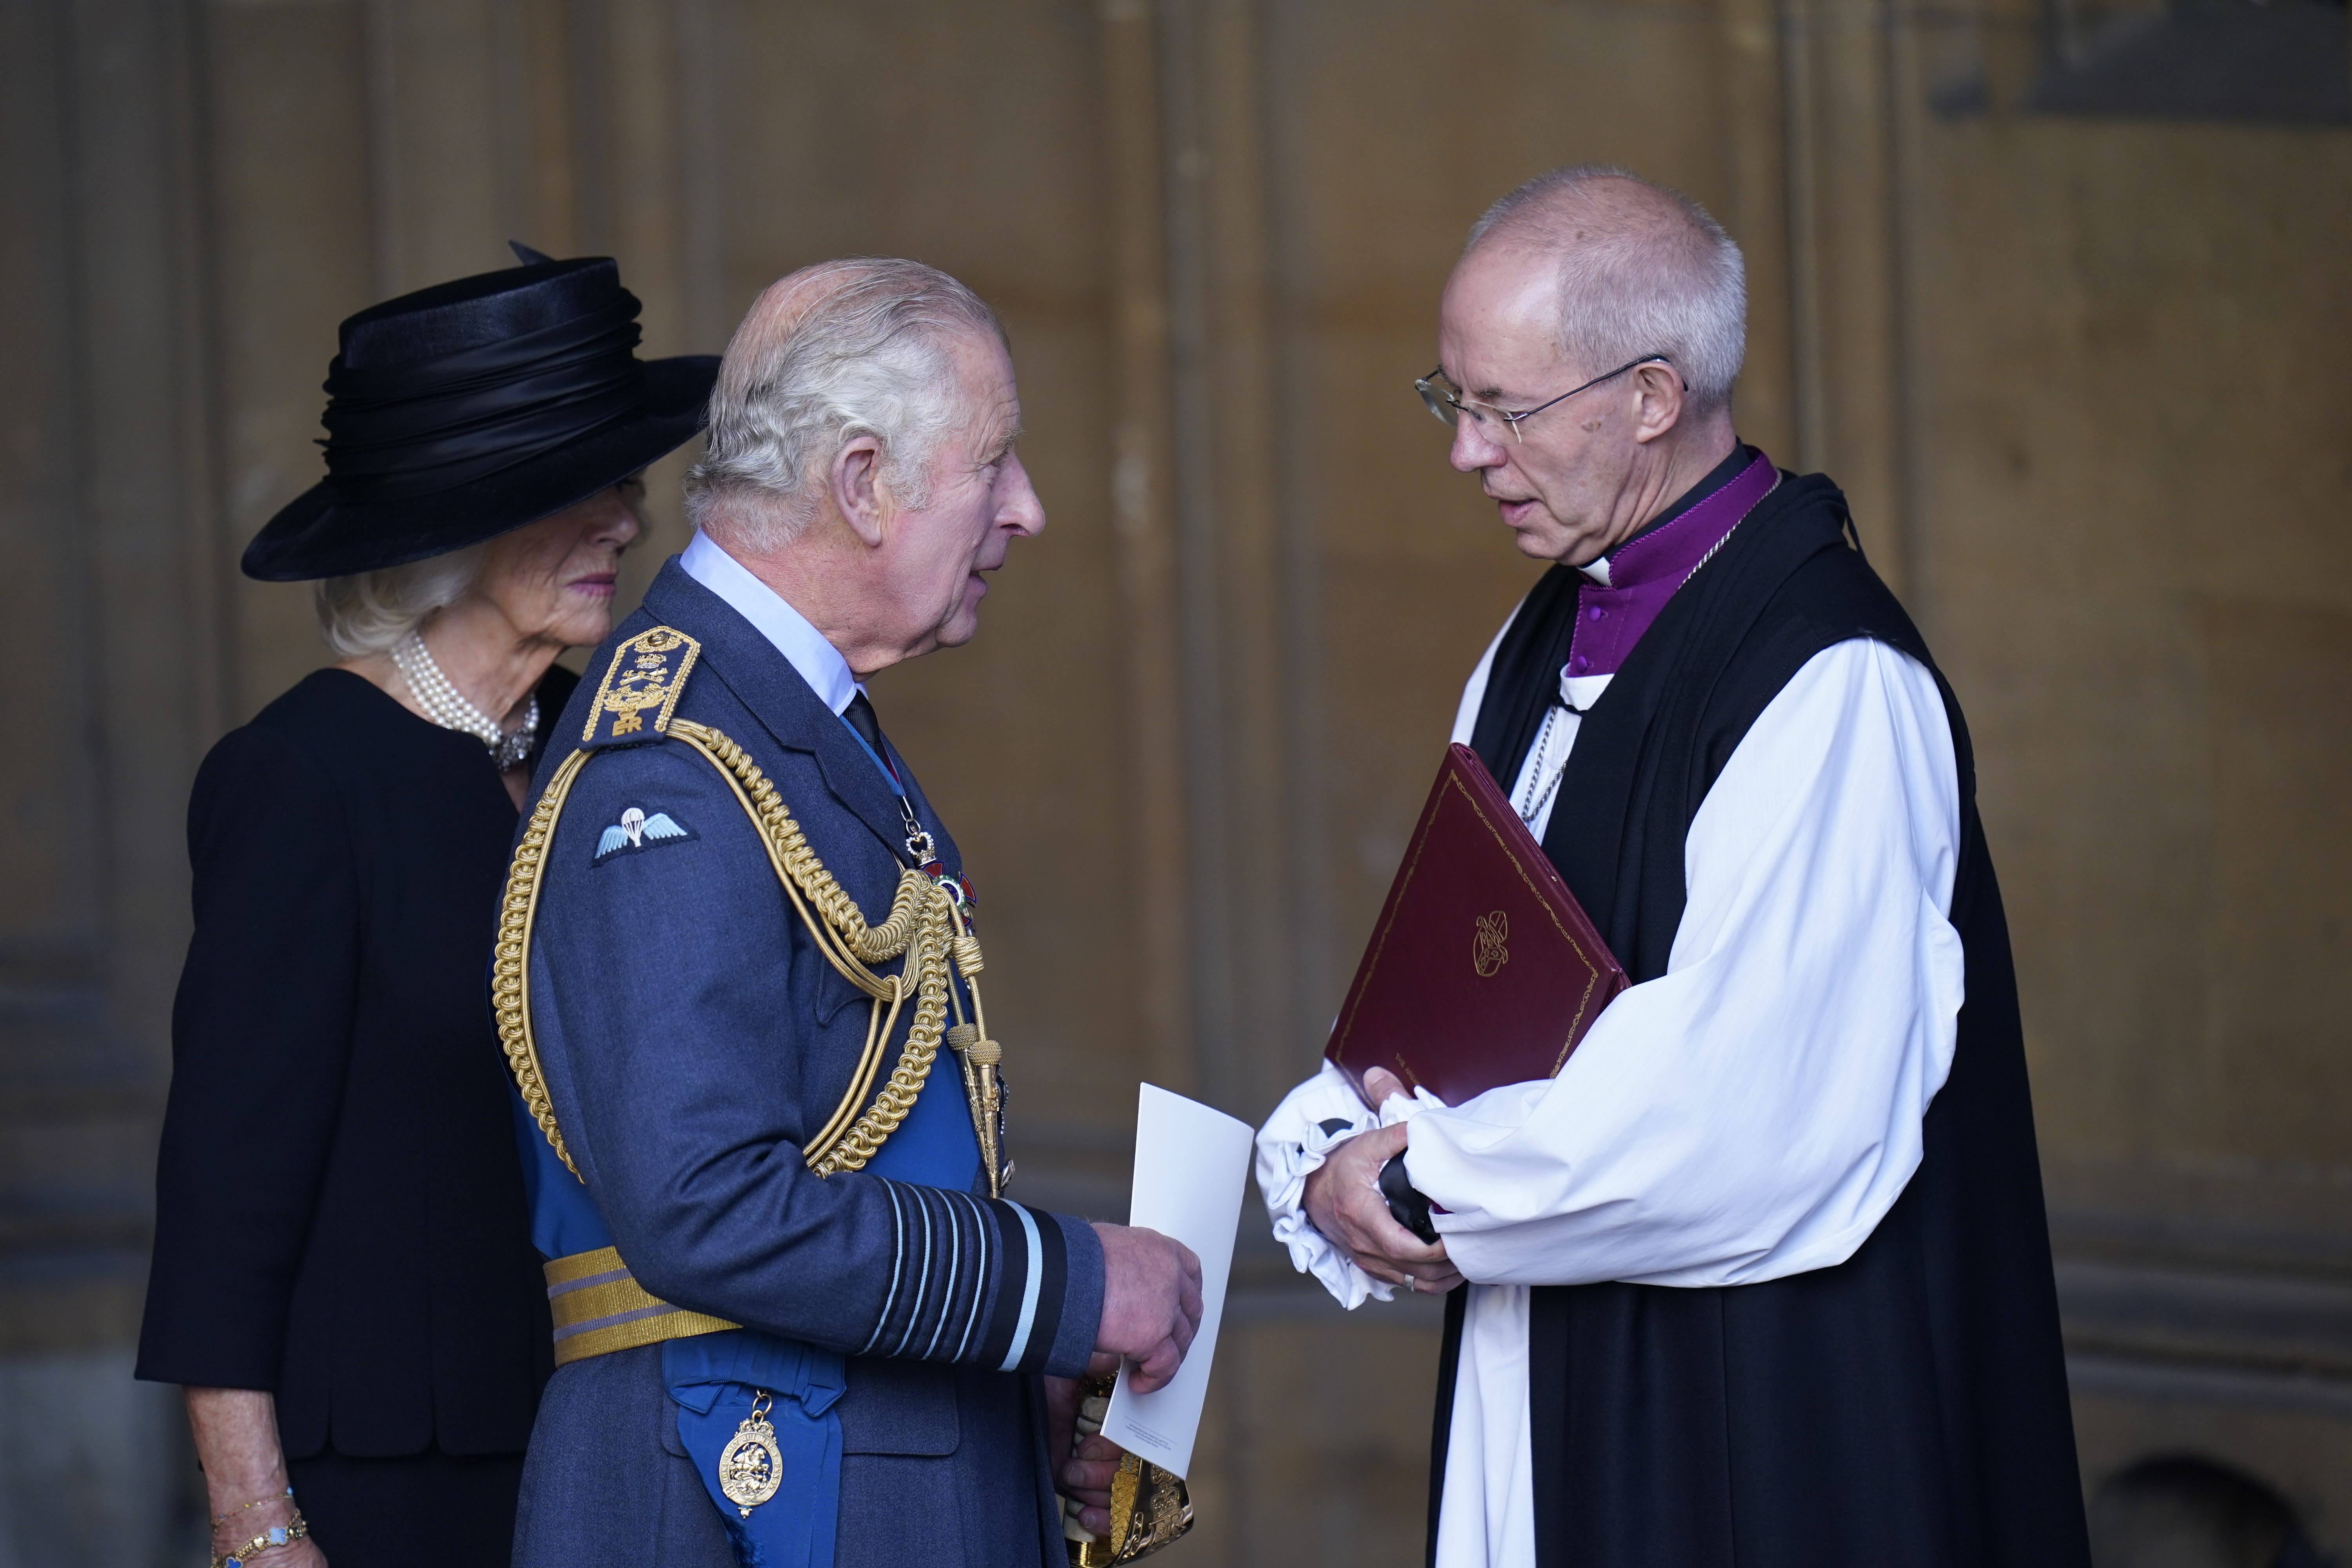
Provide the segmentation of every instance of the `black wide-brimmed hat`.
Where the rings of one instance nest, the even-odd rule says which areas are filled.
[[[326,479],[279,510],[244,552],[243,572],[264,582],[322,578],[396,566],[480,542],[551,514],[618,483],[692,437],[702,426],[719,361],[714,355],[637,360],[639,300],[620,286],[615,261],[605,258],[555,261],[517,245],[523,266],[444,283],[379,304],[345,320],[326,384]]]

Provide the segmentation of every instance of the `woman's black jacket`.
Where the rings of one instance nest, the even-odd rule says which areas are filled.
[[[173,1012],[173,1074],[158,1163],[156,1237],[137,1375],[163,1383],[274,1390],[287,1455],[514,1454],[524,1447],[551,1360],[545,1291],[530,1243],[502,1058],[487,1007],[487,964],[516,811],[479,740],[426,723],[356,674],[317,671],[213,748],[196,779],[189,816],[195,925]],[[562,710],[575,678],[557,668],[539,688],[543,735]]]

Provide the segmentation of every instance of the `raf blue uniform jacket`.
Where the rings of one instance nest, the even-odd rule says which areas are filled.
[[[814,950],[744,808],[717,768],[679,742],[659,741],[597,754],[580,773],[545,858],[529,963],[535,1045],[565,1143],[620,1255],[644,1288],[666,1301],[846,1356],[836,1559],[994,1568],[1060,1568],[1065,1562],[1035,1373],[1077,1374],[1088,1360],[1100,1312],[1104,1262],[1087,1223],[936,1185],[937,1159],[912,1182],[866,1171],[819,1178],[803,1166],[801,1144],[834,1113],[865,1047],[868,1001]],[[672,561],[603,648],[555,729],[538,786],[579,741],[615,644],[661,624],[701,643],[675,715],[718,729],[746,750],[772,782],[818,857],[873,921],[884,918],[897,883],[906,828],[890,783],[861,743],[763,635]],[[656,1345],[580,1361],[555,1373],[531,1440],[517,1544],[518,1564],[732,1564],[721,1521],[679,1440]],[[943,1049],[910,1122],[952,1113],[971,1138],[954,1057]],[[604,831],[631,808],[667,815],[685,833],[599,857]],[[951,873],[961,860],[903,759],[889,758]],[[903,1010],[877,1081],[894,1065],[912,1008]]]

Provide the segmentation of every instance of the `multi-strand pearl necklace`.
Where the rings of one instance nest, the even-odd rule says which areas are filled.
[[[419,633],[414,629],[393,649],[393,659],[427,717],[441,727],[471,734],[484,742],[499,772],[520,765],[530,755],[541,718],[535,694],[530,701],[521,725],[510,734],[458,692],[432,658]]]

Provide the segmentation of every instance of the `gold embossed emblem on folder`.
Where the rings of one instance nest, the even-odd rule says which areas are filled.
[[[1475,923],[1473,948],[1473,964],[1475,972],[1482,978],[1490,977],[1499,971],[1509,957],[1507,942],[1508,924],[1507,912],[1498,910],[1478,917]]]
[[[1458,744],[1449,747],[1340,1011],[1325,1055],[1361,1093],[1366,1072],[1377,1065],[1456,1107],[1498,1085],[1536,1081],[1554,1076],[1610,1001],[1627,986],[1627,977],[1560,875],[1473,750]]]

